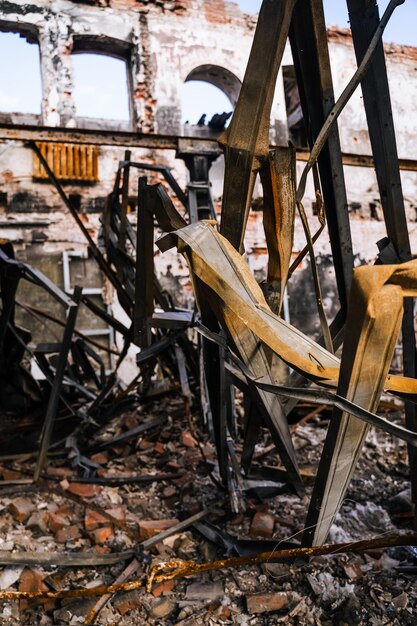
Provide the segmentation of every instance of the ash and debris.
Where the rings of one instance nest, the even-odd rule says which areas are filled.
[[[142,484],[128,484],[119,487],[76,483],[77,476],[68,459],[58,457],[50,461],[48,472],[51,488],[19,487],[12,496],[11,486],[0,491],[0,551],[34,551],[53,554],[68,551],[104,554],[131,549],[140,541],[207,507],[211,509],[210,521],[223,531],[240,538],[274,538],[278,549],[283,540],[300,538],[314,475],[329,415],[325,410],[310,422],[293,425],[292,429],[308,494],[302,499],[289,493],[260,501],[246,496],[246,512],[233,515],[224,503],[225,495],[210,477],[207,462],[216,460],[214,448],[200,429],[196,415],[191,418],[195,433],[190,432],[181,399],[165,398],[126,413],[109,424],[101,436],[103,440],[110,439],[142,423],[144,417],[166,416],[166,420],[151,433],[91,455],[91,460],[99,464],[98,475],[104,477],[170,473],[177,473],[178,478]],[[408,548],[374,549],[362,555],[348,554],[313,558],[309,562],[269,563],[219,571],[155,585],[152,594],[139,590],[116,594],[101,611],[96,623],[105,626],[161,625],[184,626],[226,624],[271,626],[281,624],[329,626],[333,625],[412,626],[417,621],[417,588],[415,581],[416,554]],[[370,538],[397,532],[411,527],[405,445],[387,434],[371,430],[343,506],[332,528],[330,541],[335,542]],[[79,568],[3,567],[0,573],[0,588],[12,590],[56,590],[112,584],[129,562],[123,562],[116,565]],[[97,601],[96,597],[86,599],[1,601],[0,620],[1,625],[60,626],[83,624],[88,613]],[[190,528],[163,541],[150,549],[150,558],[141,563],[135,577],[142,577],[151,565],[172,559],[206,561],[224,558],[225,552]],[[6,481],[34,471],[31,460],[2,464],[1,471]],[[271,447],[266,430],[256,452],[269,465],[277,465],[278,459]],[[119,521],[116,527],[99,511],[106,511]],[[206,461],[193,434],[198,436]],[[392,413],[393,419],[400,419],[400,413]]]

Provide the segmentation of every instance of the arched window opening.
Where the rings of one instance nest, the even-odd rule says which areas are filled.
[[[0,77],[0,113],[6,113],[31,114],[40,115],[41,111],[42,90],[41,81],[39,48],[35,36],[29,33],[0,32],[0,58],[2,59]]]
[[[129,122],[131,118],[130,107],[130,94],[126,60],[100,52],[96,53],[79,51],[75,48],[72,58],[74,81],[73,99],[75,104],[77,117],[98,120]]]
[[[207,126],[214,131],[221,131],[229,122],[240,91],[241,84],[238,78],[228,70],[219,66],[209,65],[205,65],[197,67],[189,73],[183,86],[182,103],[182,122],[202,127]]]

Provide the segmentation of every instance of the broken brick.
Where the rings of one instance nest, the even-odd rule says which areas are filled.
[[[250,531],[252,535],[261,536],[267,538],[272,537],[274,529],[275,519],[272,514],[266,513],[257,512],[253,517],[251,526]]]
[[[161,442],[159,441],[155,443],[154,448],[154,452],[160,455],[166,454],[164,453],[166,452],[165,445]]]
[[[48,469],[48,473],[52,476],[60,478],[70,478],[75,473],[70,468],[66,467],[51,467],[49,468]]]
[[[359,578],[363,577],[364,574],[361,568],[361,566],[359,562],[355,561],[354,562],[350,562],[343,566],[344,571],[347,577],[351,580],[355,580]]]
[[[55,539],[57,543],[65,543],[80,538],[81,536],[78,526],[74,525],[66,526],[58,530],[55,535]]]
[[[224,606],[221,606],[219,609],[218,616],[221,618],[229,620],[231,615],[231,611],[228,607]]]
[[[159,533],[172,527],[179,523],[178,519],[172,518],[173,519],[149,520],[141,520],[139,523],[139,534],[140,540],[151,538]]]
[[[19,522],[23,522],[28,519],[28,518],[35,509],[34,504],[29,500],[25,498],[17,498],[9,504],[8,508],[14,519]]]
[[[174,472],[176,472],[180,470],[182,468],[180,464],[173,460],[168,460],[165,466],[167,470]]]
[[[74,512],[73,505],[71,504],[65,503],[67,504],[62,504],[56,511],[56,513],[65,517],[71,518],[73,516]]]
[[[197,446],[197,442],[195,438],[191,435],[191,433],[187,431],[183,431],[181,434],[181,442],[183,446],[190,448],[194,448]]]
[[[113,604],[114,608],[122,615],[124,615],[130,611],[141,607],[141,596],[138,590],[134,590],[115,597]]]
[[[49,590],[47,586],[43,581],[44,574],[32,569],[26,568],[20,574],[18,590],[22,592],[36,592],[40,591],[44,592]],[[45,608],[51,608],[51,601],[47,599],[34,599],[36,600],[21,599],[19,603],[20,611],[24,611],[32,604],[37,604],[41,603],[46,605]]]
[[[51,513],[49,516],[49,522],[48,520],[49,529],[54,533],[55,533],[64,528],[70,526],[70,521],[68,517],[57,512],[58,513]]]
[[[99,485],[84,483],[80,483],[74,482],[69,484],[68,489],[70,492],[81,497],[88,498],[94,497],[100,493],[101,489]]]
[[[125,511],[123,507],[119,506],[120,507],[116,507],[109,509],[107,509],[106,512],[119,522],[124,522],[125,520],[125,515],[126,517]],[[107,520],[107,523],[109,523],[109,520]]]
[[[91,460],[92,461],[99,464],[107,464],[109,457],[107,450],[93,454],[90,458]]]
[[[2,471],[2,476],[4,481],[13,481],[21,479],[22,477],[21,473],[12,470],[4,469]]]
[[[246,598],[247,609],[248,613],[253,614],[262,613],[280,610],[288,605],[288,598],[286,593],[273,593],[269,594],[264,594],[248,595]]]
[[[97,544],[103,544],[114,536],[113,527],[110,525],[106,526],[103,526],[94,530],[89,534],[93,541]]]
[[[104,525],[109,524],[109,520],[105,517],[96,511],[91,509],[87,508],[85,512],[84,523],[85,529],[89,532],[94,530]]]
[[[152,447],[153,445],[154,444],[146,439],[142,439],[137,446],[139,450],[143,451],[148,449]]]
[[[173,590],[175,582],[172,578],[171,580],[168,580],[156,585],[152,588],[152,593],[154,597],[158,597],[164,594],[170,593]]]
[[[48,587],[46,585],[43,581],[44,575],[38,571],[27,568],[22,571],[19,581],[19,586],[18,590],[22,592],[27,592],[48,591]]]

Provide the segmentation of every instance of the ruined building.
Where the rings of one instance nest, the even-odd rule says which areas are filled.
[[[42,90],[41,114],[0,112],[0,238],[15,241],[17,255],[40,268],[57,283],[70,290],[76,274],[84,273],[94,296],[116,306],[95,265],[86,258],[86,242],[49,181],[35,154],[22,140],[36,139],[90,233],[98,237],[99,217],[127,145],[132,152],[132,160],[171,167],[181,187],[186,190],[188,173],[183,160],[174,157],[186,146],[178,137],[204,138],[199,145],[215,152],[219,131],[206,125],[181,124],[182,88],[186,81],[207,81],[223,91],[234,107],[242,82],[255,27],[256,17],[243,14],[235,3],[224,0],[94,0],[79,1],[13,0],[0,3],[0,31],[20,34],[28,45],[38,47]],[[375,259],[378,251],[376,244],[385,234],[361,93],[358,88],[339,120],[354,249],[358,263]],[[417,233],[412,224],[417,221],[417,153],[417,120],[409,114],[417,100],[417,48],[385,44],[406,209],[413,253],[417,248]],[[81,117],[77,112],[73,96],[76,87],[73,70],[73,57],[93,53],[115,57],[125,63],[129,120],[113,120]],[[299,168],[306,159],[306,142],[290,50],[287,45],[274,99],[270,132],[271,144],[286,145],[290,139],[298,148]],[[357,67],[349,31],[332,27],[328,31],[335,92],[338,96]],[[266,253],[259,202],[253,203],[245,249],[251,268],[262,278]],[[310,330],[307,270],[301,266],[290,285],[287,315],[297,317],[301,329]],[[316,244],[327,310],[331,311],[335,294],[327,236],[324,232]],[[158,258],[157,267],[162,276],[175,284],[186,271],[175,253]],[[218,156],[211,167],[212,192],[216,201],[222,193],[222,156]],[[318,226],[312,186],[308,188],[305,203],[313,232]],[[84,319],[85,328],[107,340],[111,333],[92,317]],[[58,128],[54,143],[42,144],[42,126]],[[300,225],[296,226],[295,253],[306,245]],[[137,179],[131,180],[131,211],[135,210]]]
[[[263,0],[257,20],[227,0],[33,0],[0,2],[0,37],[11,44],[1,56],[9,76],[0,92],[0,429],[4,450],[0,459],[0,566],[0,624],[150,624],[276,623],[319,624],[412,623],[417,606],[416,573],[417,525],[417,367],[415,303],[417,297],[415,116],[417,49],[382,44],[383,30],[403,0],[392,0],[380,20],[376,0],[346,0],[352,32],[326,25],[323,0]],[[185,94],[191,83],[222,90],[225,104],[216,112],[209,96],[195,98],[193,113],[188,112]],[[40,65],[28,72],[15,50],[20,45]],[[107,63],[108,72],[98,90],[93,63]],[[287,612],[277,623],[262,613]],[[205,575],[202,583],[190,584],[189,576]],[[37,74],[40,97],[33,99]]]

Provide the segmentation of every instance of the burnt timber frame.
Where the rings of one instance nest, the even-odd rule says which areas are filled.
[[[334,102],[322,0],[306,0],[297,4],[291,21],[290,34],[303,107],[312,146]],[[372,65],[374,75],[365,79],[363,83],[364,96],[373,151],[375,155],[375,164],[389,238],[396,249],[399,262],[410,257],[409,243],[398,166],[393,162],[392,155],[396,156],[395,138],[391,119],[387,121],[391,114],[382,43],[380,44],[383,71],[376,70],[376,59]],[[336,126],[319,159],[320,170],[339,294],[342,317],[346,305],[353,265],[353,259],[343,173],[343,160]],[[349,9],[358,12],[358,31],[354,39],[357,56],[359,62],[379,21],[376,5],[370,1],[367,9],[365,0],[348,0]],[[405,370],[415,376],[415,340],[412,322],[412,301],[405,305],[406,314],[403,329]],[[159,137],[151,136],[149,141],[161,141],[165,149],[175,149],[176,138]],[[412,427],[416,426],[415,412],[407,405],[407,419]],[[107,133],[108,141],[114,141],[116,133]],[[137,134],[135,141],[142,141],[145,136]],[[368,80],[369,85],[367,99],[365,84]],[[378,108],[378,116],[373,109],[375,104]],[[124,140],[129,133],[122,133]],[[284,28],[278,34],[282,37]],[[81,133],[83,139],[87,134]],[[363,22],[367,20],[367,27]]]
[[[144,134],[118,131],[111,131],[84,129],[75,130],[70,128],[19,124],[15,125],[0,123],[0,140],[9,141],[13,140],[22,142],[37,141],[57,143],[61,142],[78,144],[82,145],[86,144],[104,146],[111,146],[131,148],[144,148],[164,150],[178,150],[179,146],[184,143],[190,146],[198,146],[198,152],[209,153],[216,150],[220,156],[221,151],[216,140],[198,136],[184,137],[148,133]],[[373,156],[343,152],[342,156],[343,164],[351,166],[375,168]],[[401,171],[417,171],[417,160],[401,158],[397,161]],[[308,161],[309,153],[305,149],[297,148],[297,161]],[[271,148],[277,147],[271,144]]]
[[[310,148],[320,131],[326,118],[334,104],[334,97],[326,28],[322,0],[311,0],[307,2],[298,2],[294,10],[289,35],[303,112]],[[353,254],[340,142],[337,126],[335,124],[318,160],[318,164],[330,240],[341,307],[345,311],[352,276],[353,264]]]
[[[411,259],[411,248],[405,211],[390,95],[383,45],[382,39],[378,45],[371,65],[361,84],[362,91],[376,173],[388,238],[393,245],[400,263]],[[359,64],[379,23],[379,12],[376,0],[347,0],[349,15],[356,58]],[[404,375],[417,378],[416,341],[414,327],[414,300],[408,297],[404,302],[404,314],[402,326],[403,360]],[[413,502],[417,504],[417,452],[412,446],[408,447]],[[405,402],[406,425],[410,430],[417,431],[417,413],[415,405],[410,402]],[[384,262],[382,250],[381,262]]]

